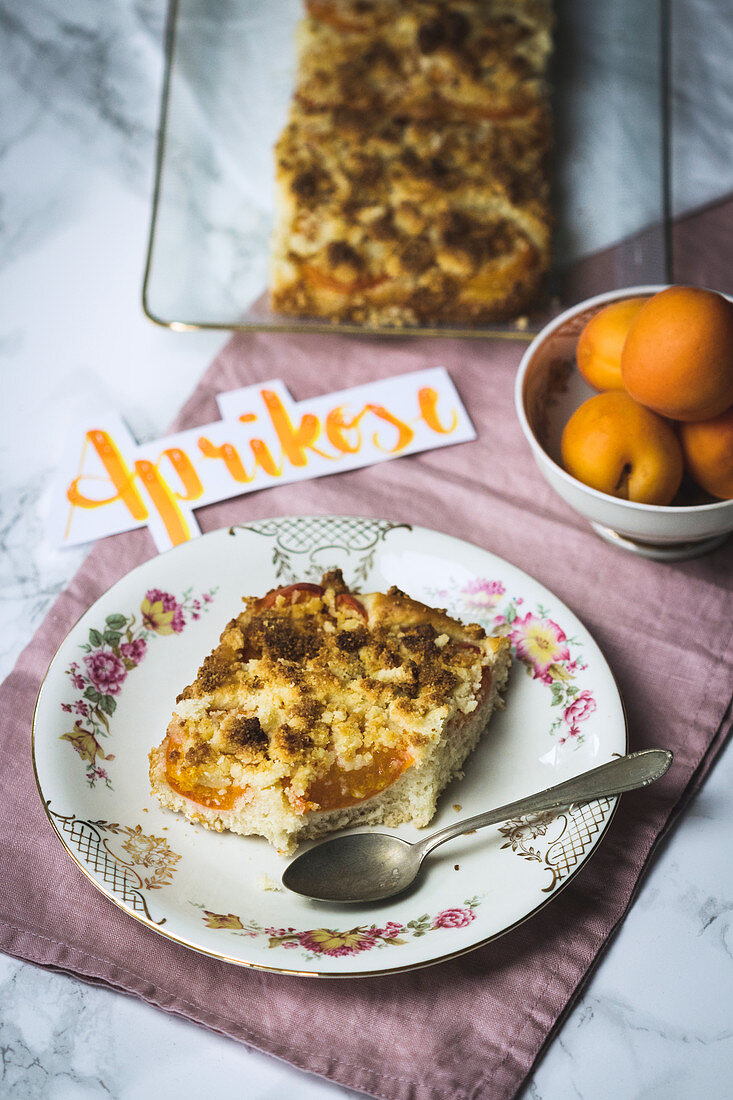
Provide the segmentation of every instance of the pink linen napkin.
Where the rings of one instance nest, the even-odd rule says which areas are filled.
[[[238,968],[189,951],[130,919],[91,886],[64,852],[45,817],[34,784],[30,753],[30,728],[36,692],[48,662],[71,625],[108,586],[155,551],[145,530],[116,536],[98,544],[51,611],[2,688],[0,705],[6,722],[0,749],[0,948],[9,954],[126,992],[349,1087],[391,1100],[502,1100],[514,1096],[631,904],[636,888],[657,847],[708,771],[729,730],[733,658],[733,588],[730,545],[688,564],[664,565],[638,559],[605,544],[550,490],[535,467],[513,411],[513,383],[523,344],[498,341],[419,341],[259,334],[233,337],[181,411],[176,429],[216,420],[216,393],[280,376],[297,399],[428,366],[447,366],[479,433],[476,441],[310,482],[276,487],[199,511],[203,531],[273,515],[333,513],[380,517],[438,528],[491,550],[536,577],[570,606],[593,632],[617,678],[628,710],[632,749],[660,745],[673,749],[676,762],[666,777],[646,792],[626,795],[600,849],[571,884],[535,917],[490,945],[444,964],[401,975],[322,982]]]

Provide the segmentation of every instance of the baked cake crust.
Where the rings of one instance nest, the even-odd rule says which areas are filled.
[[[273,244],[272,303],[279,312],[371,324],[484,323],[517,315],[535,300],[549,268],[551,236],[549,171],[551,123],[545,73],[552,36],[548,0],[457,0],[449,4],[426,0],[405,4],[397,0],[310,0],[301,35],[298,80],[288,122],[276,146],[277,210]]]
[[[338,570],[324,575],[320,585],[301,582],[246,601],[244,611],[227,625],[217,648],[205,659],[193,683],[180,694],[163,743],[150,754],[151,788],[163,805],[209,827],[264,836],[281,851],[291,851],[300,840],[350,824],[368,822],[428,824],[439,793],[458,772],[483,731],[505,681],[510,657],[507,639],[487,638],[480,626],[459,623],[444,612],[416,602],[397,589],[366,595],[350,592]]]
[[[403,116],[436,122],[482,118],[500,121],[518,117],[546,99],[546,66],[552,43],[552,18],[549,0],[403,0],[306,0],[307,17],[301,25],[299,35],[299,75],[295,98],[307,108],[349,106],[353,109],[383,117]]]

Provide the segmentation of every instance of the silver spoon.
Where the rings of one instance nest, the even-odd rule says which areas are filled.
[[[368,832],[349,834],[328,840],[306,851],[289,864],[282,876],[283,885],[290,890],[315,900],[333,902],[370,902],[386,898],[403,891],[414,881],[425,857],[439,845],[462,834],[512,818],[619,794],[648,785],[666,773],[674,758],[670,750],[648,749],[618,758],[561,783],[493,810],[457,822],[414,844],[384,833]]]

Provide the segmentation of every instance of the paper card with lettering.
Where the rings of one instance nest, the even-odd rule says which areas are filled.
[[[77,544],[147,524],[160,551],[199,534],[193,509],[273,485],[336,473],[475,438],[475,432],[448,373],[442,368],[431,368],[296,402],[280,380],[268,381],[219,395],[217,399],[221,420],[138,446],[119,417],[107,415],[73,434],[53,484],[48,526],[49,539],[56,545]]]

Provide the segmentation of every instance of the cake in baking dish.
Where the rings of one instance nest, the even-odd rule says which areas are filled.
[[[179,695],[163,742],[150,753],[150,786],[162,805],[212,829],[264,837],[283,853],[291,853],[300,841],[356,824],[426,825],[434,815],[438,796],[477,744],[501,696],[511,659],[508,640],[488,637],[478,624],[466,625],[391,588],[387,593],[358,594],[349,590],[338,570],[325,574],[320,584],[300,583],[273,590],[261,598],[246,598],[244,610],[226,626],[218,646],[205,660],[192,684]]]
[[[551,42],[550,0],[310,0],[301,30],[297,83],[288,120],[276,146],[276,223],[273,241],[272,302],[276,311],[370,324],[477,324],[517,315],[537,298],[550,265],[551,228],[549,175],[551,127],[546,71]]]

